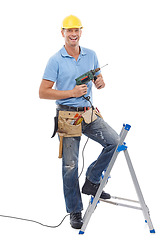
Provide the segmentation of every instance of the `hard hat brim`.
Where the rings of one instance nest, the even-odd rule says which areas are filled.
[[[74,26],[70,27],[61,27],[61,31],[63,29],[75,29],[73,28],[79,29],[83,29],[83,27],[81,26]]]

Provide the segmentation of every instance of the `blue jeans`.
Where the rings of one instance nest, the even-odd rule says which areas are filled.
[[[68,213],[74,212],[78,212],[83,210],[83,206],[81,196],[79,185],[78,176],[78,168],[79,146],[81,137],[63,137],[63,148],[62,165],[63,183],[63,187],[66,206],[66,209]],[[102,173],[107,167],[111,159],[114,152],[119,141],[119,135],[101,118],[97,116],[97,119],[93,122],[87,125],[83,120],[82,125],[82,133],[88,137],[102,145],[103,149],[99,156],[88,168],[86,174],[87,179],[96,184],[98,184],[100,181]]]

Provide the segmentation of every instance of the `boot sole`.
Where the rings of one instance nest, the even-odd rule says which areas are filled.
[[[82,190],[82,193],[88,195],[92,195],[94,198],[96,194],[93,194],[89,192]],[[100,198],[105,200],[106,199],[110,199],[111,197],[109,193],[107,198],[104,198],[100,196]]]

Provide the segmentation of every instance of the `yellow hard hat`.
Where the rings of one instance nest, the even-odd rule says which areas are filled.
[[[83,28],[82,25],[82,24],[79,18],[75,17],[77,16],[69,15],[71,16],[68,16],[63,20],[61,29],[65,29],[76,28]]]

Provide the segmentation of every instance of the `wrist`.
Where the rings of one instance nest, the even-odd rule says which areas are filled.
[[[71,92],[71,97],[74,98],[75,96],[74,89],[70,90]]]

